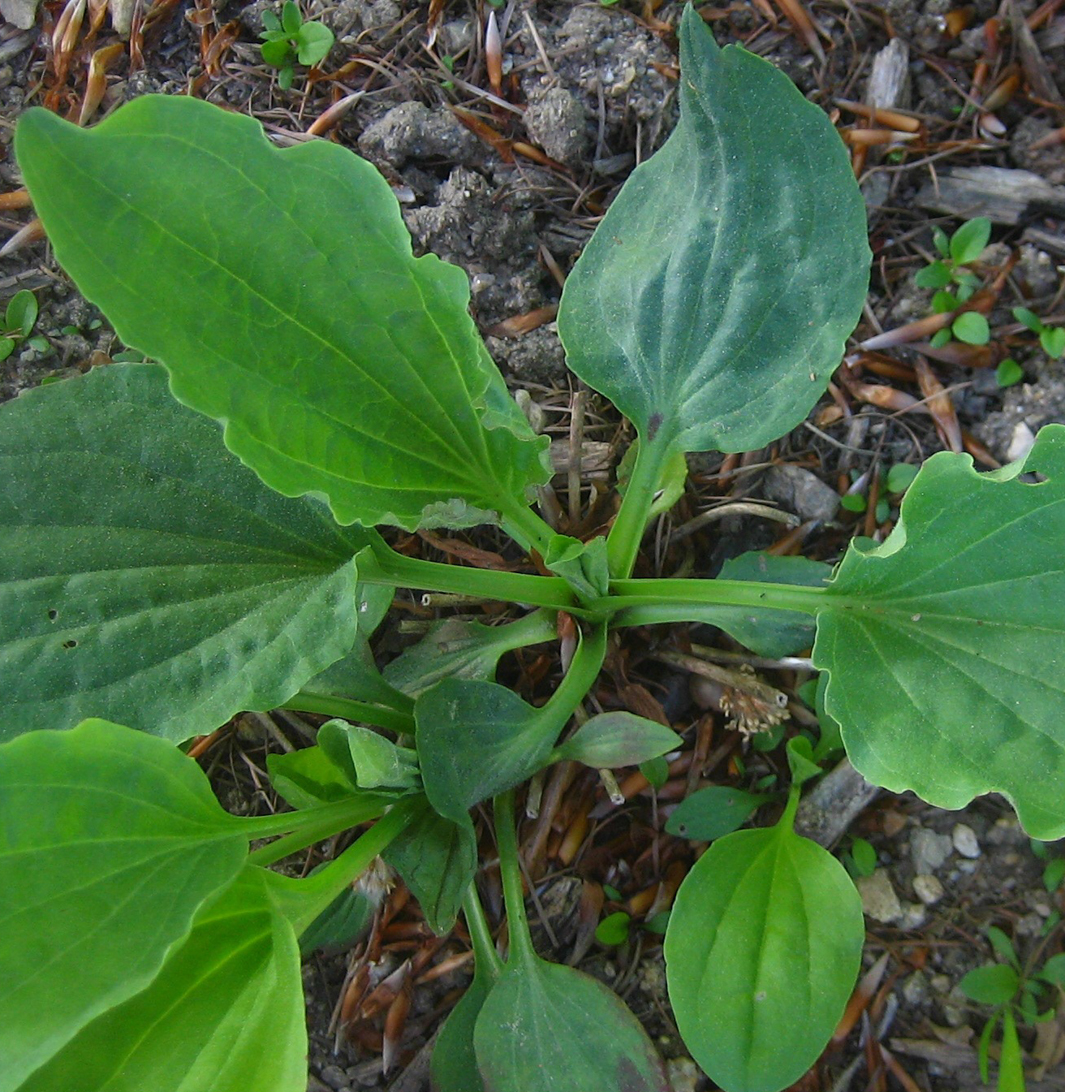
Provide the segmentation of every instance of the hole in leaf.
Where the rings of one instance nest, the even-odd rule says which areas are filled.
[[[62,643],[62,648],[67,649],[71,649],[76,647],[78,643],[75,639],[68,639]]]
[[[58,616],[58,611],[52,607],[47,610],[47,616],[50,621],[55,621]]]

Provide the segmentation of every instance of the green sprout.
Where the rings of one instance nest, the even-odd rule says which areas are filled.
[[[26,341],[33,348],[40,352],[46,352],[50,347],[48,341],[41,337],[30,337],[38,315],[38,305],[35,297],[31,291],[23,289],[16,293],[8,303],[4,317],[3,329],[0,333],[0,360],[4,360],[11,355],[20,341]]]
[[[1001,1022],[1001,1042],[997,1088],[1023,1091],[1025,1087],[1023,1066],[1017,1031],[1017,1020],[1027,1027],[1053,1019],[1055,1012],[1053,1006],[1042,1008],[1053,987],[1065,984],[1065,953],[1052,956],[1036,971],[1022,967],[1013,944],[1003,931],[994,926],[988,926],[986,935],[999,961],[975,968],[962,978],[959,988],[970,1000],[995,1007],[985,1024],[978,1044],[978,1058],[982,1080],[989,1083],[988,1062],[991,1040]]]
[[[263,40],[261,51],[264,62],[279,70],[278,83],[285,91],[292,86],[295,63],[311,67],[320,64],[327,55],[335,40],[333,32],[322,23],[312,21],[304,22],[297,4],[291,0],[285,0],[280,20],[272,11],[264,11],[262,17],[265,30],[259,35]]]
[[[1033,311],[1023,307],[1016,307],[1012,312],[1016,320],[1025,326],[1038,337],[1041,346],[1048,356],[1055,359],[1065,354],[1065,327],[1050,327],[1045,325]]]
[[[915,282],[918,287],[936,290],[931,305],[935,313],[951,312],[969,300],[980,286],[980,278],[966,267],[978,259],[987,245],[990,237],[991,223],[987,218],[980,217],[963,223],[950,237],[938,227],[934,230],[933,240],[940,257],[916,273]],[[936,348],[954,339],[976,346],[986,344],[991,336],[986,318],[977,312],[969,311],[958,316],[950,326],[938,332],[930,343]]]

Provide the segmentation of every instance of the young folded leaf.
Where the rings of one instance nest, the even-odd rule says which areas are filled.
[[[1045,426],[1027,458],[993,473],[976,473],[970,457],[940,452],[927,461],[907,492],[896,529],[880,547],[864,550],[852,545],[826,591],[824,608],[818,613],[814,662],[829,673],[824,707],[840,725],[851,762],[868,780],[895,791],[913,790],[930,803],[957,810],[976,795],[996,790],[1009,797],[1029,835],[1047,841],[1065,836],[1062,801],[1065,796],[1065,571],[1060,554],[1065,535],[1065,426]],[[1021,474],[1033,470],[1047,477],[1039,483],[1021,481]]]
[[[570,367],[591,386],[608,396],[636,425],[643,443],[672,451],[745,451],[763,446],[803,420],[839,363],[844,339],[857,322],[865,298],[869,260],[864,207],[844,146],[822,110],[805,100],[788,78],[767,62],[733,45],[719,51],[701,17],[688,5],[681,22],[680,122],[662,149],[632,173],[567,280],[557,320]]]
[[[272,708],[288,700],[301,685],[352,647],[357,631],[355,554],[365,545],[366,532],[338,528],[322,504],[285,498],[269,489],[225,448],[217,425],[175,402],[168,392],[165,371],[156,365],[116,365],[34,390],[0,407],[0,550],[6,562],[0,582],[0,675],[5,681],[5,715],[0,738],[35,728],[68,727],[89,716],[106,717],[176,741],[213,730],[239,710]]]
[[[167,365],[176,398],[225,424],[225,443],[273,488],[288,496],[326,495],[339,523],[463,526],[507,516],[520,523],[526,514],[525,488],[546,481],[545,439],[536,438],[510,397],[467,312],[469,289],[465,273],[430,254],[415,260],[396,200],[376,169],[335,143],[315,141],[278,151],[255,121],[189,97],[148,96],[131,101],[89,132],[39,108],[22,115],[16,137],[18,163],[58,259],[86,297],[100,306],[124,341]]]
[[[95,1089],[81,1073],[67,1084],[51,1085],[35,1071],[96,1018],[146,988],[172,950],[183,941],[200,906],[233,880],[245,863],[248,841],[239,821],[221,809],[199,767],[167,742],[104,721],[88,721],[69,731],[29,733],[0,747],[0,889],[2,893],[4,941],[0,958],[0,1090]],[[119,1058],[117,1044],[86,1032],[98,1052]],[[162,1088],[155,1081],[140,1087]]]

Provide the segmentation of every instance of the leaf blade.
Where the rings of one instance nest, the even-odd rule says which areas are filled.
[[[415,259],[391,189],[369,164],[335,145],[316,141],[281,151],[271,146],[256,122],[187,97],[146,96],[129,103],[91,131],[80,130],[43,111],[24,114],[18,130],[18,159],[57,255],[86,296],[101,305],[124,340],[167,365],[176,398],[226,424],[225,443],[273,488],[286,495],[324,494],[340,523],[420,525],[479,523],[504,509],[524,508],[525,486],[546,480],[543,447],[511,400],[466,311],[470,293],[464,272],[429,255]],[[197,178],[197,197],[190,200],[186,179]]]

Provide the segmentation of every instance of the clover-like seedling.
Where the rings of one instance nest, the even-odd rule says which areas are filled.
[[[1016,320],[1025,326],[1038,337],[1041,346],[1048,356],[1052,358],[1060,358],[1065,352],[1065,327],[1051,327],[1044,324],[1034,312],[1024,307],[1016,307],[1012,312]]]
[[[38,315],[38,306],[35,296],[31,291],[23,289],[16,293],[7,304],[2,331],[0,335],[0,360],[6,359],[14,350],[19,342],[25,340],[39,351],[47,351],[49,344],[45,338],[30,338]]]
[[[918,287],[936,290],[931,303],[935,313],[945,313],[953,311],[969,300],[980,286],[980,279],[968,266],[979,258],[989,241],[991,225],[987,218],[980,217],[966,222],[951,236],[938,227],[934,230],[933,240],[940,257],[916,273],[915,283]],[[978,312],[970,311],[960,314],[949,327],[938,332],[931,340],[933,347],[941,347],[953,338],[969,344],[982,345],[988,343],[990,332],[986,318]]]
[[[311,67],[316,66],[325,59],[335,40],[333,32],[322,23],[303,20],[298,5],[292,0],[286,0],[283,6],[281,18],[271,11],[264,11],[262,19],[265,30],[259,35],[263,40],[261,51],[264,62],[279,70],[278,83],[286,91],[293,83],[295,63]]]

